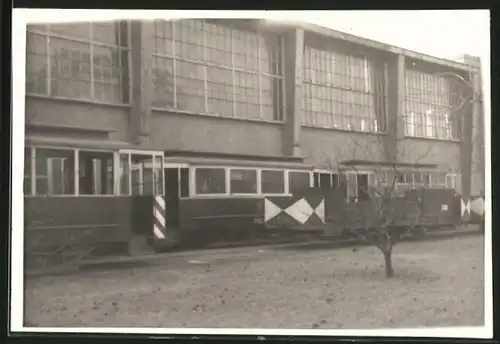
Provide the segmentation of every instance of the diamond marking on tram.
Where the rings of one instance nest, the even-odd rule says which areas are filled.
[[[280,214],[283,210],[275,204],[266,198],[265,200],[265,204],[264,217],[265,217],[264,221],[267,222],[275,217]]]
[[[290,206],[285,210],[286,213],[302,224],[304,224],[310,217],[314,212],[314,210],[307,201],[303,198],[302,198]]]
[[[325,207],[324,200],[321,200],[320,204],[316,207],[314,211],[316,214],[324,224],[325,222]]]
[[[466,201],[468,202],[466,204],[462,198],[461,201],[461,214],[463,218],[465,213],[467,210],[467,214],[470,215],[470,210],[471,206],[470,201]]]
[[[485,211],[485,206],[484,201],[482,197],[479,197],[474,200],[471,203],[470,207],[472,211],[473,212],[478,215],[483,216]]]

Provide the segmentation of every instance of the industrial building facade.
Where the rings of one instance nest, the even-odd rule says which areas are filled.
[[[304,157],[304,163],[315,166],[311,184],[337,184],[339,174],[346,175],[348,196],[359,196],[358,183],[387,184],[391,173],[378,167],[398,163],[397,184],[403,188],[410,186],[452,187],[465,197],[484,194],[484,143],[479,60],[469,56],[463,63],[439,59],[308,24],[274,24],[260,20],[185,19],[179,20],[131,21],[42,25],[30,25],[27,29],[25,195],[116,195],[161,193],[164,187],[164,155],[166,151],[205,152],[255,157]],[[234,181],[249,179],[258,185],[246,193],[287,193],[292,177],[271,171],[241,172]],[[224,185],[224,194],[232,184],[226,170],[211,169],[206,177],[213,190],[203,191],[203,172],[192,186],[200,193],[218,193],[217,180]],[[277,188],[271,181],[283,180],[284,186]],[[354,167],[354,172],[344,172],[346,166]]]

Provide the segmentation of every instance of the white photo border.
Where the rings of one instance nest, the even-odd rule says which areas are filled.
[[[481,57],[484,102],[485,182],[485,223],[484,296],[485,326],[479,327],[428,328],[410,329],[346,330],[336,330],[314,329],[309,330],[289,329],[233,329],[187,328],[77,328],[27,327],[23,325],[24,270],[15,267],[24,267],[23,256],[24,243],[23,175],[18,173],[12,173],[12,209],[10,285],[10,332],[63,333],[93,333],[176,334],[211,335],[250,335],[263,336],[267,335],[292,336],[374,336],[399,337],[492,338],[493,333],[492,244],[491,228],[492,223],[491,200],[491,160],[490,125],[491,104],[490,75],[490,50]],[[288,22],[299,21],[304,18],[304,13],[300,11],[184,11],[134,10],[85,10],[41,9],[14,9],[12,21],[12,68],[13,95],[12,102],[12,171],[24,171],[25,103],[26,23],[93,21],[123,19],[187,18],[203,18],[208,16],[223,18],[258,18]],[[485,26],[489,27],[489,11],[482,10],[485,14]],[[312,17],[319,13],[324,15],[324,11],[308,11],[307,16]]]

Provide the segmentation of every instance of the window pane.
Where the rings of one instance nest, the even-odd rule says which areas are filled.
[[[264,194],[280,194],[284,193],[284,171],[263,170],[261,173],[261,192]]]
[[[320,181],[320,187],[323,189],[330,189],[331,187],[331,175],[328,173],[322,173],[319,175]]]
[[[184,20],[173,21],[154,21],[153,83],[155,92],[154,101],[155,106],[172,107],[201,114],[208,113],[226,117],[250,119],[281,120],[282,96],[281,40],[279,35],[240,28],[232,22],[223,20]],[[174,82],[171,70],[175,70],[175,90],[173,86]],[[177,57],[174,64],[171,59],[173,55]]]
[[[310,174],[307,172],[295,172],[291,171],[289,174],[289,192],[293,194],[295,193],[299,193],[308,190],[310,187]]]
[[[173,60],[169,58],[159,57],[153,57],[152,75],[153,89],[153,98],[152,102],[153,106],[169,108],[174,108],[174,88],[173,65]]]
[[[346,188],[347,194],[347,199],[350,200],[357,197],[357,190],[358,192],[357,183],[357,174],[352,173],[348,173],[346,176],[347,190]]]
[[[134,195],[141,195],[142,193],[142,184],[141,175],[140,164],[136,164],[132,163],[130,173],[131,171],[131,194]]]
[[[91,95],[90,76],[91,72],[90,67],[90,44],[86,43],[74,42],[67,40],[55,38],[51,38],[49,46],[50,50],[51,72],[51,95],[81,99],[91,99]]]
[[[96,152],[80,151],[78,155],[79,159],[79,193],[83,195],[110,195],[114,193],[113,180],[113,154],[111,153]]]
[[[122,92],[121,87],[121,81],[119,52],[118,48],[95,46],[93,48],[93,61],[94,83],[94,99],[106,102],[112,102],[116,103],[121,101]]]
[[[129,171],[128,154],[120,154],[120,171],[119,175],[120,183],[120,195],[128,195],[129,193],[129,178],[130,176]]]
[[[241,170],[233,169],[230,173],[230,183],[231,193],[257,193],[257,172],[254,170]]]
[[[180,196],[183,197],[189,197],[189,168],[181,168],[180,171]]]
[[[195,170],[196,186],[196,194],[222,194],[226,192],[225,177],[225,170],[216,168],[198,168]]]
[[[314,174],[313,172],[313,185],[315,188],[319,188],[320,186],[320,180],[319,176],[320,174],[315,172]]]
[[[410,136],[418,136],[445,139],[458,139],[458,133],[457,129],[460,116],[449,116],[450,113],[456,113],[463,104],[461,104],[464,96],[464,85],[459,81],[447,76],[424,72],[413,69],[408,69],[405,73],[405,109],[406,115],[404,119],[406,128],[406,134]]]
[[[153,164],[153,156],[148,154],[142,155],[136,154],[138,155],[133,154],[131,157],[132,165],[131,178],[132,176],[132,194],[149,195],[154,195],[154,186],[155,184]]]
[[[43,35],[27,32],[26,41],[27,46],[26,65],[26,92],[28,93],[47,94],[48,91],[47,86],[47,69],[48,67],[46,54],[47,54],[46,44],[47,42],[47,37]]]
[[[145,168],[147,167],[143,168],[143,195],[153,195],[154,193],[155,180],[153,175],[154,171],[152,168]]]
[[[32,194],[31,181],[31,168],[32,164],[31,155],[31,149],[27,146],[24,151],[25,156],[24,157],[24,180],[23,191],[24,195],[30,195]]]
[[[352,56],[336,51],[332,48],[326,48],[319,49],[306,45],[304,63],[304,73],[305,77],[304,90],[304,99],[302,103],[304,114],[302,121],[306,125],[362,131],[377,131],[384,130],[385,106],[385,84],[384,77],[385,65],[374,62],[364,57]]]
[[[42,195],[48,194],[51,195],[69,195],[74,194],[74,150],[41,149],[36,149],[36,163],[37,185],[37,194]]]
[[[48,25],[48,31],[42,25],[36,33],[27,31],[27,45],[26,88],[27,92],[74,99],[80,99],[113,103],[122,103],[128,100],[128,55],[126,34],[128,30],[125,22],[88,23],[52,24]]]

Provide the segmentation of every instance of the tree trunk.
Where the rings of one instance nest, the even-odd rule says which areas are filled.
[[[385,269],[386,277],[388,278],[392,278],[394,274],[394,273],[392,265],[392,252],[388,251],[390,252],[383,251],[384,257]]]

